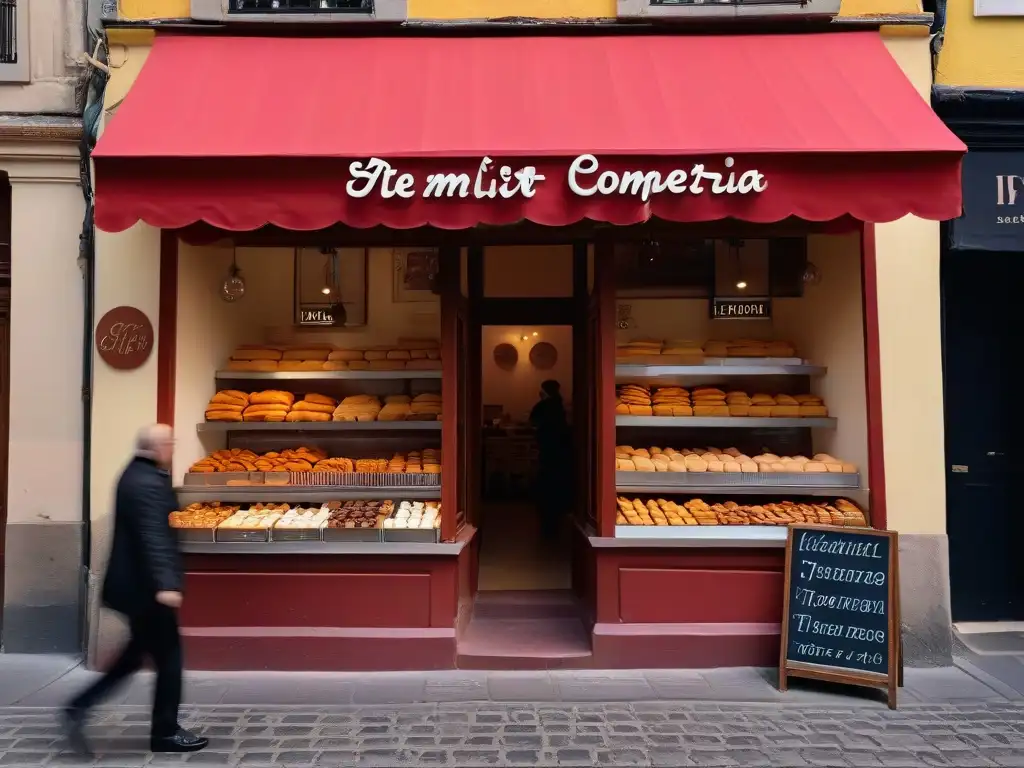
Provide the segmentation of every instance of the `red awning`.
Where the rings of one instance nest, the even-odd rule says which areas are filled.
[[[425,38],[284,38],[159,35],[140,75],[96,146],[96,222],[101,229],[118,232],[140,221],[168,229],[203,221],[227,230],[252,230],[268,224],[306,231],[332,225],[461,228],[529,221],[555,227],[587,219],[630,225],[655,217],[684,222],[731,218],[770,223],[791,217],[823,222],[846,216],[879,223],[911,214],[941,221],[961,214],[960,159],[966,147],[950,133],[903,74],[876,31],[795,35]],[[366,165],[373,159],[402,193],[383,194],[381,176],[364,196]],[[544,179],[521,185],[519,171],[528,166]],[[484,157],[494,162],[480,173]]]

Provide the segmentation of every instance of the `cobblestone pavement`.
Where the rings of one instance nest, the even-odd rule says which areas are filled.
[[[710,704],[657,702],[606,704],[433,704],[357,707],[188,707],[186,722],[212,738],[209,750],[189,756],[152,756],[145,752],[148,713],[140,707],[118,707],[100,711],[89,729],[99,758],[86,763],[61,753],[60,733],[53,710],[32,708],[0,710],[0,766],[139,766],[181,764],[264,766],[564,766],[887,766],[1024,766],[1024,705],[993,702],[909,705],[892,713],[881,705]]]

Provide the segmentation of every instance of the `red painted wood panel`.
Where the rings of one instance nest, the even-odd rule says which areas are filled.
[[[187,668],[191,670],[242,671],[413,671],[451,669],[455,666],[456,646],[454,634],[442,636],[431,630],[423,630],[422,636],[347,635],[327,632],[318,634],[254,633],[243,627],[233,634],[215,633],[185,629],[182,633]]]
[[[426,574],[294,573],[207,573],[187,572],[186,577],[186,597],[180,614],[183,627],[240,627],[245,626],[292,627],[429,627],[431,618],[431,577]]]
[[[782,611],[784,574],[779,572],[748,570],[678,569],[646,568],[623,568],[620,572],[620,618],[623,623],[765,623],[778,622]]]

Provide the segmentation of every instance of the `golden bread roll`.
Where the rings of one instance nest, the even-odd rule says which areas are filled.
[[[806,404],[813,405],[822,403],[823,401],[821,397],[815,395],[805,394],[800,395],[795,395],[794,398],[800,405]]]
[[[282,356],[281,360],[291,360],[308,361],[317,360],[322,363],[328,360],[328,356],[332,350],[330,347],[312,347],[294,348],[286,350]]]
[[[694,416],[701,417],[726,417],[730,416],[729,407],[722,405],[694,405],[693,410]]]
[[[719,460],[713,460],[707,462],[707,472],[725,472],[725,463]]]
[[[776,400],[773,396],[761,393],[752,395],[751,400],[751,404],[756,406],[763,405],[771,406],[776,404]]]
[[[210,400],[210,404],[221,404],[245,406],[249,404],[249,394],[238,390],[221,390],[214,394]]]
[[[315,411],[293,410],[286,415],[286,421],[291,422],[326,422],[331,421],[331,413],[327,413]]]
[[[285,405],[289,407],[295,402],[295,395],[290,392],[275,390],[264,390],[266,391],[255,392],[251,394],[249,399],[250,405],[257,405],[272,404]]]
[[[317,371],[323,370],[324,361],[315,360],[283,360],[278,363],[278,370],[284,372],[294,372]]]
[[[280,403],[267,403],[263,404],[249,405],[244,412],[274,412],[287,413],[292,409],[288,406]]]
[[[729,473],[738,473],[742,471],[741,464],[737,461],[723,461],[723,467],[722,471]]]
[[[637,471],[644,472],[652,472],[656,471],[655,465],[650,459],[639,456],[634,456],[632,461]]]
[[[828,417],[828,410],[825,406],[819,405],[799,405],[798,409],[800,417]]]
[[[269,361],[276,361],[282,359],[282,351],[278,349],[259,347],[247,347],[243,346],[235,350],[231,357],[232,360],[241,361],[256,361],[260,360]]]
[[[388,349],[371,349],[364,352],[364,359],[368,361],[383,360],[387,359]]]
[[[826,466],[823,462],[811,461],[803,464],[803,471],[807,473],[824,473],[828,471]]]
[[[214,403],[212,402],[207,405],[206,410],[209,411],[213,410],[218,411],[232,411],[241,413],[247,406],[223,403]]]
[[[278,362],[273,360],[253,360],[249,361],[233,360],[229,360],[226,366],[226,370],[232,371],[257,372],[272,372],[278,370]]]
[[[341,349],[337,350],[334,350],[329,353],[327,359],[329,361],[342,361],[347,362],[360,360],[364,360],[364,352],[360,350],[350,350]]]
[[[396,350],[391,350],[386,353],[386,359],[391,360],[396,360],[407,361],[411,360],[411,355],[409,351],[400,349]]]
[[[625,458],[616,458],[616,469],[619,471],[635,471],[635,466],[632,460]]]
[[[296,403],[292,408],[292,412],[311,412],[332,414],[337,406],[303,400]]]
[[[791,396],[784,394],[780,394],[775,397],[776,405],[789,406],[795,406],[800,404],[796,399]]]
[[[351,363],[343,361],[327,361],[322,364],[322,370],[327,371],[342,371],[351,370]]]
[[[303,400],[310,403],[317,403],[327,405],[336,406],[338,401],[334,398],[324,395],[316,393],[308,393],[304,396]]]
[[[727,407],[730,416],[737,417],[746,417],[750,415],[750,405],[745,405],[729,404]]]
[[[216,410],[210,409],[205,412],[205,421],[216,421],[239,422],[243,421],[243,415],[241,410]]]
[[[801,413],[800,414],[801,407],[796,405],[778,405],[771,407],[771,417],[785,417],[789,418],[796,417],[800,417]]]
[[[775,406],[763,405],[751,405],[747,414],[751,417],[769,417],[772,415],[772,411]]]
[[[348,370],[369,370],[369,361],[365,360],[360,360],[348,361]]]

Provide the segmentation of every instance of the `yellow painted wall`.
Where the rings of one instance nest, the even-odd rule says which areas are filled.
[[[1024,18],[973,17],[973,0],[947,0],[947,13],[945,34],[936,69],[935,82],[940,85],[953,85],[969,87],[1011,88],[1024,88]]]
[[[408,17],[419,19],[469,19],[519,17],[542,18],[614,18],[616,14],[617,0],[408,0]]]
[[[617,14],[617,0],[408,0],[407,14],[410,19],[454,20],[473,19],[493,19],[515,17],[550,19],[583,18],[615,18]],[[118,18],[128,21],[182,18],[189,18],[189,0],[118,0]],[[917,14],[921,12],[921,0],[843,0],[841,15],[850,16]]]

